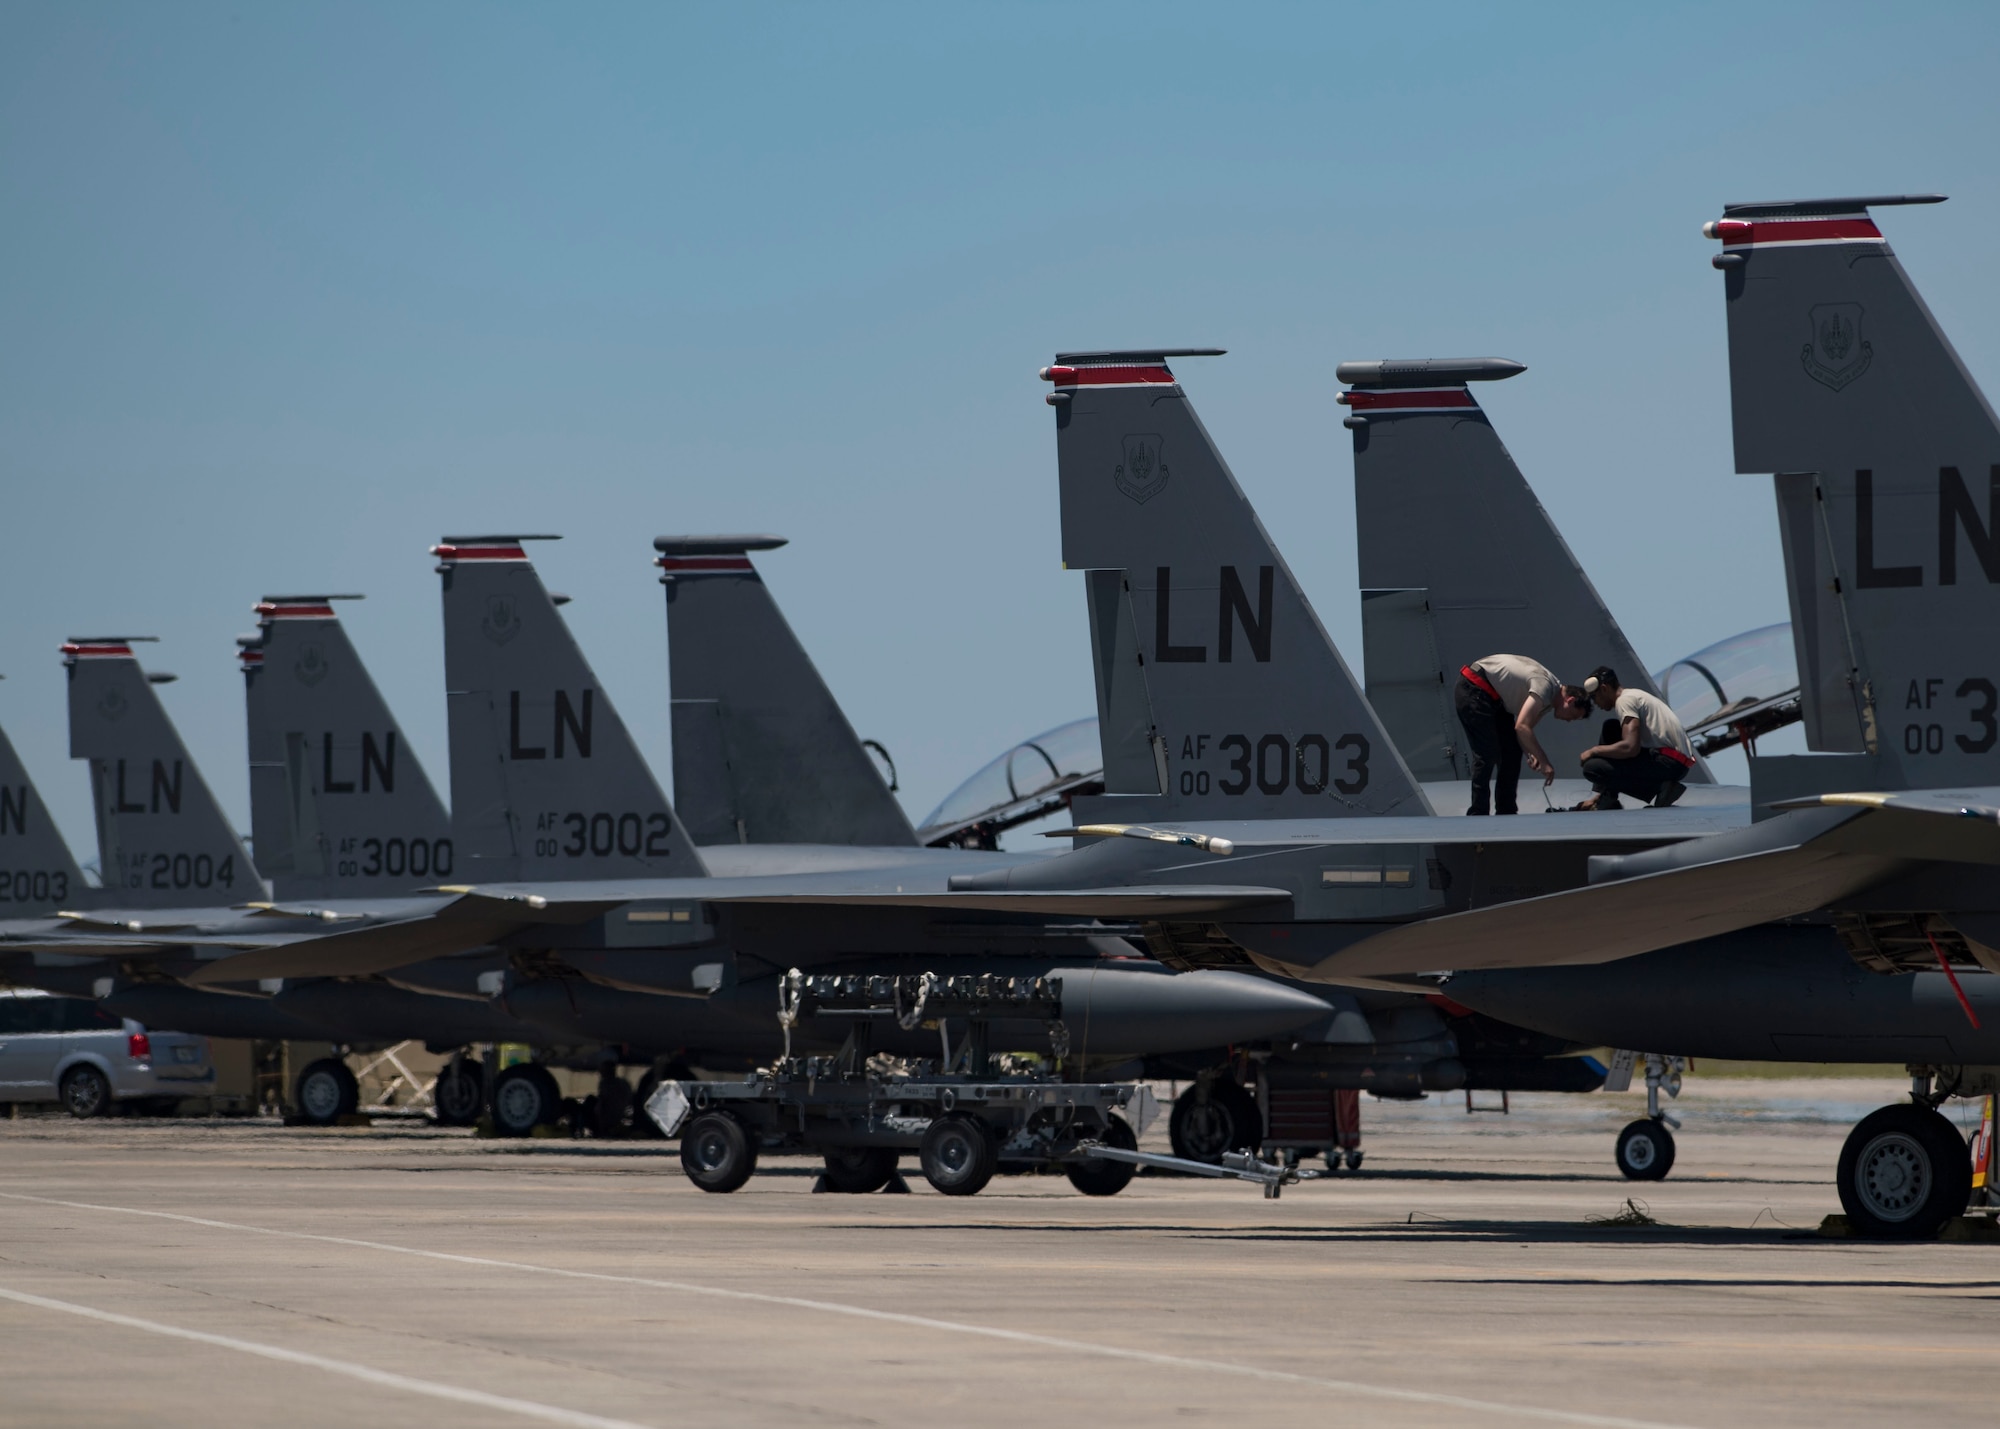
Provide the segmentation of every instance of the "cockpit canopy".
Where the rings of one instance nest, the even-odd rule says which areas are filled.
[[[1799,679],[1790,623],[1779,623],[1738,634],[1684,657],[1652,677],[1704,756],[1747,741],[1799,719]]]
[[[996,847],[999,833],[1061,809],[1076,795],[1103,792],[1103,766],[1097,718],[1091,717],[1060,725],[1017,745],[983,767],[950,793],[918,828],[919,841],[931,846]]]

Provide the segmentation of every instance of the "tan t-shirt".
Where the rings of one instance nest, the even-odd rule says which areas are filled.
[[[1659,698],[1643,690],[1623,688],[1615,701],[1614,710],[1621,723],[1626,719],[1637,719],[1640,731],[1641,749],[1671,748],[1692,759],[1693,750],[1683,727],[1674,712]]]
[[[1505,709],[1517,717],[1530,694],[1539,697],[1545,710],[1553,708],[1559,701],[1560,682],[1548,669],[1532,659],[1510,654],[1495,654],[1471,663],[1470,668],[1480,673],[1498,693]]]

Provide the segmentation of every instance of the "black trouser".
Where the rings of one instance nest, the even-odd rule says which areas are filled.
[[[1613,760],[1598,755],[1582,762],[1582,773],[1598,794],[1629,794],[1649,805],[1666,785],[1683,780],[1689,769],[1658,750],[1643,750],[1631,758]]]
[[[1472,758],[1470,815],[1489,814],[1489,784],[1496,785],[1492,796],[1495,810],[1502,815],[1517,814],[1517,791],[1523,754],[1515,729],[1515,718],[1494,696],[1461,676],[1455,691],[1455,709],[1465,731]]]

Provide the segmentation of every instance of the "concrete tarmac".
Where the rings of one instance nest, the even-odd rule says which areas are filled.
[[[1351,1422],[1372,1425],[1794,1425],[1978,1422],[2000,1380],[2000,1246],[1867,1244],[1818,1238],[1840,1141],[1854,1117],[1899,1095],[1897,1082],[1691,1083],[1673,1178],[1637,1187],[1612,1168],[1611,1134],[1638,1111],[1638,1097],[1516,1096],[1511,1115],[1466,1114],[1459,1096],[1410,1105],[1365,1101],[1366,1167],[1267,1199],[1243,1184],[1145,1177],[1116,1199],[1085,1199],[1058,1177],[1005,1178],[972,1200],[936,1196],[910,1168],[913,1195],[812,1196],[810,1163],[776,1159],[732,1197],[695,1191],[659,1143],[495,1142],[418,1125],[303,1132],[261,1123],[0,1121],[0,1425],[286,1426],[563,1424],[580,1426],[967,1425]],[[1658,1226],[1604,1224],[1639,1199]]]

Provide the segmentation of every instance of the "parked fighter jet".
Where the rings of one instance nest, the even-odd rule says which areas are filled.
[[[1730,205],[1707,233],[1721,241],[1738,471],[1773,472],[1798,651],[1803,721],[1814,755],[1757,759],[1751,767],[1758,824],[1740,837],[1604,862],[1590,888],[1530,905],[1540,937],[1584,937],[1625,947],[1657,947],[1650,910],[1698,899],[1727,905],[1756,890],[1769,917],[1787,920],[1596,969],[1458,975],[1452,996],[1557,1031],[1700,1056],[1908,1061],[1913,1073],[1912,1105],[1882,1108],[1855,1127],[1839,1159],[1838,1190],[1852,1222],[1868,1235],[1922,1236],[1965,1207],[1966,1157],[1955,1129],[1932,1109],[1948,1094],[1991,1091],[2000,1055],[2000,908],[1991,866],[2000,862],[2000,790],[1994,782],[1995,676],[1968,633],[1990,630],[2000,612],[2000,506],[1975,499],[1967,472],[2000,471],[2000,425],[1876,227],[1871,207],[1939,201],[1922,197]]]
[[[686,783],[700,799],[716,782],[712,765],[728,760],[732,788],[774,791],[761,803],[739,797],[713,825],[724,836],[787,828],[782,789],[827,789],[841,770],[855,803],[884,798],[885,786],[868,765],[863,748],[756,573],[750,553],[783,544],[777,537],[659,537],[668,588],[676,737],[676,793]],[[1282,1029],[1287,1036],[1183,1049],[1161,1039],[1144,1060],[1148,1076],[1190,1080],[1170,1123],[1177,1154],[1208,1160],[1259,1143],[1262,1119],[1241,1083],[1246,1076],[1258,1084],[1272,1123],[1292,1140],[1328,1146],[1334,1134],[1334,1092],[1367,1088],[1392,1097],[1433,1089],[1591,1089],[1603,1075],[1592,1063],[1558,1054],[1578,1049],[1409,994],[1324,988],[1318,1017]],[[1079,777],[1101,782],[1097,752],[1050,738],[1026,743],[1018,751],[1028,772],[1016,775],[1008,758],[973,779],[971,793],[946,799],[969,810],[968,819],[926,819],[926,827],[990,827],[1013,816],[996,807],[999,787],[1035,806],[1076,795]],[[815,816],[822,833],[863,843],[862,831],[834,818],[844,796],[836,788],[827,797],[835,807]],[[1134,960],[1145,955],[1113,935],[1135,929],[1105,927],[1099,942]],[[889,830],[910,841],[899,809]],[[704,848],[712,862],[726,849]],[[1095,741],[1096,721],[1081,723]],[[1053,973],[1066,987],[1075,974]]]

